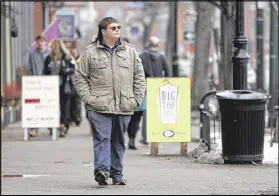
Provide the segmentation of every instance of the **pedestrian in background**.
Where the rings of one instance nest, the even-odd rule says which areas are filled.
[[[144,67],[145,77],[152,77],[150,78],[159,77],[169,77],[171,76],[168,64],[165,55],[160,52],[159,49],[159,40],[158,38],[153,36],[154,37],[150,37],[148,44],[148,50],[143,52],[139,55],[142,61],[143,67]],[[143,113],[142,134],[142,138],[139,142],[145,145],[149,145],[148,144],[146,137],[146,110],[144,110]]]
[[[120,39],[120,29],[121,27],[116,19],[112,17],[105,17],[98,25],[98,35],[95,41],[84,49],[81,55],[80,62],[76,72],[76,88],[79,95],[86,105],[88,119],[90,121],[93,133],[94,159],[94,170],[95,180],[101,185],[107,185],[108,177],[111,177],[114,185],[125,185],[126,181],[123,178],[123,159],[125,151],[125,135],[130,120],[135,108],[141,103],[144,96],[145,88],[145,82],[144,73],[141,61],[134,47]]]
[[[146,95],[145,95],[143,100],[141,104],[135,109],[134,113],[131,117],[131,119],[128,126],[128,131],[127,129],[129,139],[128,146],[129,149],[133,150],[137,150],[135,143],[136,136],[139,129],[141,120],[144,112],[146,109]]]
[[[76,91],[71,103],[72,108],[71,112],[72,110],[71,118],[74,123],[78,126],[80,125],[82,119],[81,116],[81,100],[79,96]],[[80,61],[80,56],[78,51],[77,48],[72,48],[71,51],[72,56],[74,59],[75,68],[77,68]]]
[[[135,150],[137,150],[135,143],[136,136],[139,129],[140,123],[143,115],[143,111],[145,110],[146,101],[146,97],[145,96],[141,104],[135,109],[134,113],[131,117],[131,119],[129,123],[127,131],[129,139],[128,145],[128,149]],[[128,43],[130,43],[128,38],[126,37],[122,37],[122,40]]]
[[[70,126],[72,109],[71,105],[71,101],[76,92],[74,83],[75,65],[70,61],[72,61],[70,53],[64,45],[62,40],[54,40],[51,45],[52,51],[50,55],[46,58],[43,71],[44,75],[59,75],[60,97],[60,122],[61,126],[59,130],[60,132],[60,137],[65,137],[68,131]],[[52,133],[51,130],[50,128],[50,133]]]
[[[42,35],[38,35],[35,39],[36,43],[36,47],[35,50],[29,53],[28,68],[28,75],[34,76],[38,76],[42,75],[45,60],[47,56],[51,53],[51,49],[47,46],[46,45],[46,40],[44,36]],[[29,131],[29,133],[30,137],[34,137],[38,136],[38,128],[31,128]]]

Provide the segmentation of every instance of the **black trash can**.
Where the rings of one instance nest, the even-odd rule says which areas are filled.
[[[230,90],[217,93],[216,96],[219,102],[221,116],[222,150],[223,156],[225,163],[238,162],[248,162],[252,161],[257,162],[261,162],[263,158],[264,143],[265,121],[265,110],[267,101],[271,96],[247,90]]]

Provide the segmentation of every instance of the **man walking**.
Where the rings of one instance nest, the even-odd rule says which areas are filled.
[[[50,48],[46,46],[45,37],[41,35],[38,35],[35,40],[37,45],[37,46],[34,51],[30,52],[29,54],[28,69],[29,75],[38,76],[42,75],[43,73],[44,64],[46,57],[50,55],[51,51],[51,49]],[[38,128],[31,128],[31,130],[29,130],[29,135],[32,137],[34,137],[38,136]]]
[[[140,58],[141,58],[144,69],[145,75],[147,77],[169,77],[171,76],[166,58],[165,57],[160,51],[159,53],[159,39],[156,37],[150,37],[148,44],[148,50],[140,54]],[[148,145],[146,138],[146,110],[144,110],[143,113],[142,134],[142,138],[140,142],[145,145]]]
[[[86,105],[87,115],[91,125],[93,133],[94,159],[94,169],[95,180],[101,185],[107,185],[108,176],[112,178],[113,184],[121,185],[125,185],[126,181],[122,178],[123,172],[123,160],[125,149],[125,141],[124,137],[127,130],[128,124],[135,108],[141,104],[145,91],[145,82],[144,73],[141,61],[134,47],[120,39],[120,26],[115,18],[111,17],[105,17],[98,25],[98,34],[96,40],[91,44],[85,48],[81,55],[80,62],[76,72],[76,88],[79,95]]]

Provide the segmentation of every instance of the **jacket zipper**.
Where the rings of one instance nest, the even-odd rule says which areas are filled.
[[[116,110],[116,95],[114,83],[114,77],[115,79],[113,65],[114,61],[114,57],[116,53],[116,48],[115,48],[112,54],[111,58],[112,58],[111,62],[112,74],[112,78],[113,88],[114,102],[115,106],[114,104],[114,113]]]

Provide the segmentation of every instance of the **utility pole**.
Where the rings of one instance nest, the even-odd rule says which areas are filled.
[[[256,64],[256,76],[257,74],[256,81],[256,87],[257,91],[261,92],[265,92],[264,85],[264,58],[263,41],[263,37],[264,19],[264,9],[259,7],[259,3],[257,0],[256,5],[256,11],[257,15],[256,20],[256,29],[257,41]]]
[[[233,66],[233,90],[246,90],[247,88],[247,67],[250,58],[247,52],[247,45],[248,41],[246,37],[244,35],[244,2],[242,1],[237,1],[236,4],[236,23],[235,21],[236,27],[236,36],[233,41],[234,47],[235,48],[233,54],[232,60]]]

